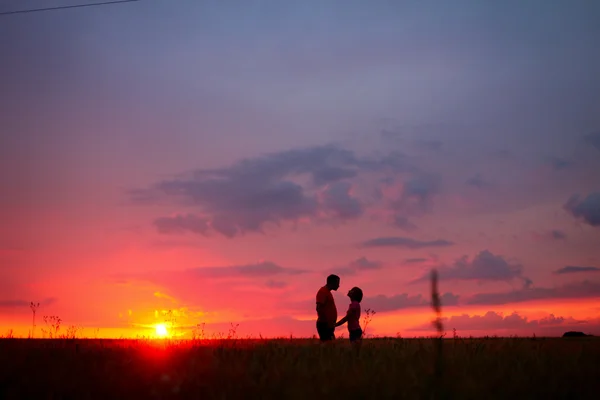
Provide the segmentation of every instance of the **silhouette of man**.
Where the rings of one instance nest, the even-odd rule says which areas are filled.
[[[316,296],[316,308],[318,319],[317,317],[316,327],[321,341],[327,341],[335,339],[334,333],[337,320],[337,311],[334,299],[331,293],[331,289],[337,291],[340,285],[340,277],[332,274],[327,277],[326,285],[320,288]]]

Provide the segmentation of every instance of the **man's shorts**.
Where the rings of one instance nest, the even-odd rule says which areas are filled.
[[[335,335],[334,334],[335,328],[331,328],[327,323],[319,321],[317,321],[316,326],[319,337],[321,341],[327,341],[335,339]]]

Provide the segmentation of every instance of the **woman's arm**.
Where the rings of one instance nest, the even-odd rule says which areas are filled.
[[[341,320],[337,322],[335,326],[340,326],[347,322],[348,318],[348,315],[347,315],[341,319]]]
[[[347,322],[350,317],[351,317],[354,312],[355,314],[355,310],[351,308],[349,308],[346,314],[341,320],[337,322],[335,326],[340,326]]]

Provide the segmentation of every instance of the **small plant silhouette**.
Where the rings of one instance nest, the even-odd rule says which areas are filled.
[[[65,333],[60,336],[61,338],[66,339],[76,339],[79,335],[82,330],[82,328],[74,325],[72,325],[68,327]]]
[[[35,326],[36,328],[35,321],[36,314],[38,307],[39,309],[40,303],[38,302],[39,303],[30,302],[30,308],[32,312],[33,315],[32,320],[32,331],[31,336],[32,338],[35,337]]]
[[[45,338],[47,335],[50,339],[58,337],[58,332],[59,332],[62,321],[58,316],[44,316],[43,318],[46,328],[42,328],[42,332]]]
[[[202,324],[198,324],[193,328],[192,333],[192,338],[194,341],[199,340],[203,340],[206,338],[205,333],[205,323],[200,323]]]
[[[165,317],[164,322],[170,327],[170,331],[174,334],[175,332],[177,319],[175,313],[170,308],[169,310],[165,312],[163,310],[163,313]]]
[[[365,315],[363,318],[363,336],[366,337],[366,333],[367,327],[372,320],[373,317],[376,313],[376,311],[369,308],[368,307],[365,311]]]
[[[239,327],[239,323],[237,324],[230,323],[230,330],[229,328],[227,339],[236,339],[237,337],[237,328]]]

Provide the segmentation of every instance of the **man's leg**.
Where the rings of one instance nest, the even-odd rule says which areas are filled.
[[[319,337],[320,340],[323,341],[327,340],[327,333],[324,324],[318,321],[316,323],[316,327]]]
[[[317,321],[316,326],[319,337],[321,341],[328,341],[334,339],[334,328],[329,328],[328,324],[323,322]]]

